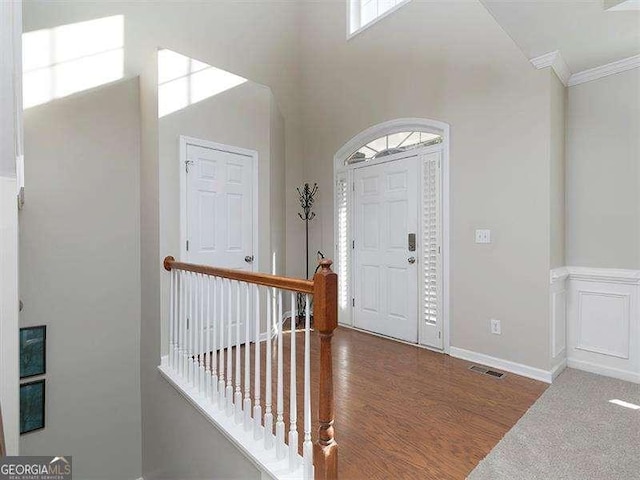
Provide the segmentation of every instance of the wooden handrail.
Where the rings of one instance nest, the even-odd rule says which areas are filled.
[[[6,449],[4,433],[3,427],[2,412],[1,405],[0,408],[0,458],[4,457],[6,454]]]
[[[284,277],[269,274],[249,272],[238,270],[226,269],[202,265],[181,262],[177,262],[173,256],[167,256],[164,260],[163,264],[165,269],[169,271],[175,269],[225,278],[264,286],[277,288],[290,291],[312,294],[314,293],[314,282],[309,280]]]
[[[321,260],[321,269],[314,275],[314,326],[320,338],[319,403],[319,427],[318,438],[314,445],[315,480],[332,480],[337,479],[338,446],[334,437],[334,404],[331,343],[334,331],[337,327],[338,308],[337,303],[337,275],[331,270],[332,260]]]
[[[334,434],[334,420],[335,410],[333,388],[332,349],[331,345],[333,334],[337,326],[338,305],[337,276],[331,269],[332,261],[327,259],[320,260],[320,268],[312,281],[278,276],[260,273],[255,273],[181,262],[177,262],[172,256],[167,256],[162,264],[167,271],[179,270],[208,275],[295,292],[313,294],[314,307],[313,309],[314,327],[320,339],[319,392],[318,404],[319,430],[313,449],[315,480],[336,480],[338,476],[337,464],[338,458],[338,446]]]

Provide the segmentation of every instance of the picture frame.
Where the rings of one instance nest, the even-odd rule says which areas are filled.
[[[44,429],[45,427],[45,379],[24,383],[20,385],[20,435]]]
[[[20,379],[28,378],[46,374],[46,325],[35,326],[20,328]]]

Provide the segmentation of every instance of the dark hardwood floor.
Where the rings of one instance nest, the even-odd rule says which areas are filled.
[[[546,384],[512,374],[500,379],[467,370],[471,363],[442,354],[339,326],[333,340],[336,417],[335,421],[336,439],[339,445],[338,461],[340,478],[344,480],[376,479],[464,479],[547,388]],[[303,436],[303,332],[297,333],[297,392],[299,409],[297,417],[300,453]],[[317,418],[318,338],[312,333],[312,381],[313,419]],[[290,332],[284,336],[285,375],[285,416],[287,432],[289,427],[288,388],[289,382]],[[263,385],[262,392],[264,401],[264,365],[265,343],[261,343]],[[274,340],[273,412],[275,418],[275,344]],[[317,435],[317,421],[313,421],[313,439]]]

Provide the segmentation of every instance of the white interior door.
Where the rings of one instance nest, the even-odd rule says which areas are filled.
[[[187,195],[187,256],[189,262],[209,265],[218,267],[253,271],[253,180],[253,157],[222,150],[189,144],[186,149]]]
[[[232,269],[250,271],[254,271],[253,210],[253,178],[254,156],[233,152],[233,147],[213,147],[204,142],[200,144],[187,143],[185,164],[186,178],[186,254],[188,262]],[[242,344],[244,341],[246,313],[244,295],[244,288],[240,290],[241,297],[239,302],[235,283],[231,286],[225,281],[225,301],[230,307],[226,328],[231,328],[232,343],[236,342],[237,323],[239,318],[240,324],[239,328]],[[225,332],[224,339],[227,344],[229,336]],[[235,306],[240,303],[240,312]]]
[[[418,188],[419,170],[416,156],[359,168],[354,171],[354,285],[354,325],[359,328],[407,341],[417,343],[418,339],[418,282],[419,248],[417,244],[419,203]],[[416,239],[414,252],[410,247],[410,233]]]

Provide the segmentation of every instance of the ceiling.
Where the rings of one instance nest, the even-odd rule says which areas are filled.
[[[529,59],[554,51],[558,49],[573,74],[588,69],[640,54],[640,10],[605,10],[605,1],[608,7],[616,1],[610,0],[480,0]]]

